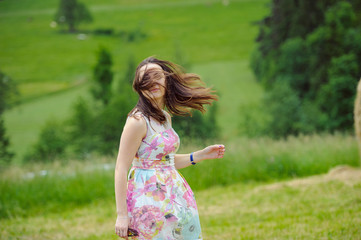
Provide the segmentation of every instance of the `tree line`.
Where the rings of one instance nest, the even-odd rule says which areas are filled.
[[[267,92],[264,103],[266,109],[271,118],[266,127],[265,132],[276,137],[284,137],[290,134],[309,133],[316,131],[350,131],[353,127],[353,107],[357,83],[361,75],[361,15],[361,2],[357,0],[342,1],[338,0],[313,1],[309,0],[302,1],[294,0],[272,0],[270,7],[270,15],[258,22],[260,31],[256,40],[258,46],[251,56],[251,66],[256,77],[262,84]]]

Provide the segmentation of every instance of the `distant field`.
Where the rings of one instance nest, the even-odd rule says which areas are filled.
[[[62,121],[66,119],[71,113],[71,105],[76,101],[78,97],[88,95],[88,85],[83,85],[78,87],[47,95],[28,102],[9,110],[5,115],[5,122],[7,133],[10,137],[11,143],[11,148],[16,154],[14,162],[16,163],[20,163],[23,155],[32,144],[36,142],[40,130],[46,121],[50,119]]]
[[[192,66],[191,70],[201,75],[208,84],[214,86],[220,96],[218,120],[221,127],[222,138],[230,140],[241,133],[240,122],[243,116],[242,106],[252,106],[260,101],[264,90],[256,83],[248,65],[249,55],[254,45],[253,41],[258,31],[257,27],[251,23],[263,17],[267,13],[266,1],[231,1],[227,7],[220,1],[148,1],[112,1],[87,1],[95,20],[92,24],[80,26],[81,32],[87,32],[101,28],[112,28],[117,33],[121,31],[131,31],[140,26],[148,38],[134,42],[127,42],[118,36],[96,36],[90,34],[85,41],[78,40],[76,34],[61,34],[57,29],[53,29],[49,26],[58,1],[20,1],[0,1],[0,27],[2,31],[0,41],[4,44],[0,49],[0,69],[18,82],[24,104],[5,113],[6,126],[12,143],[12,148],[17,154],[16,162],[20,162],[25,151],[37,138],[40,128],[50,117],[61,120],[66,118],[70,113],[70,106],[78,96],[86,94],[87,84],[91,77],[92,66],[96,63],[95,53],[99,45],[106,45],[114,56],[115,81],[122,75],[129,55],[133,55],[137,62],[150,55],[154,55],[166,59],[175,60],[176,51],[181,51],[183,56]]]
[[[268,10],[265,5],[266,1],[230,1],[229,6],[224,6],[221,1],[154,1],[150,5],[149,1],[137,1],[137,6],[130,1],[86,1],[94,18],[94,23],[87,25],[81,25],[79,33],[89,33],[96,29],[114,29],[115,36],[103,36],[88,34],[86,40],[77,40],[77,34],[61,34],[58,29],[49,27],[57,6],[57,1],[30,1],[21,0],[17,1],[0,1],[0,27],[2,32],[0,39],[2,46],[0,50],[0,65],[2,70],[18,82],[22,94],[22,98],[26,99],[73,86],[89,79],[91,75],[91,68],[95,62],[95,52],[99,45],[106,45],[114,56],[114,69],[120,75],[130,54],[134,56],[137,62],[151,55],[156,55],[162,58],[174,60],[176,48],[180,48],[190,62],[196,64],[216,61],[235,60],[247,60],[254,44],[253,41],[258,31],[257,26],[250,24],[262,18]],[[117,34],[121,31],[129,32],[139,28],[147,37],[134,42],[127,42]]]
[[[217,187],[195,192],[200,216],[204,240],[222,239],[283,240],[295,239],[300,240],[332,239],[343,240],[359,240],[361,235],[361,170],[345,167],[333,169],[329,174],[269,184],[260,183],[246,184],[241,183],[225,187]],[[114,226],[116,217],[115,208],[115,202],[113,198],[100,199],[89,204],[63,211],[45,213],[25,218],[13,216],[13,218],[0,220],[0,231],[1,239],[47,239],[51,240],[70,239],[74,240],[119,239],[114,233]]]

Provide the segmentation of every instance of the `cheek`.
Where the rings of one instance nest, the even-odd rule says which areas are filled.
[[[161,84],[162,84],[163,87],[162,87],[164,91],[166,91],[167,85],[166,80],[164,79]]]
[[[162,88],[161,86],[161,91],[163,95],[167,92],[166,90],[166,86],[164,84]]]

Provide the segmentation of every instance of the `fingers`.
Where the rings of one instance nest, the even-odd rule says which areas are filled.
[[[129,229],[125,228],[120,228],[116,227],[115,230],[116,235],[117,235],[122,238],[128,239],[128,232],[127,230]]]
[[[209,146],[204,149],[205,155],[206,156],[205,159],[212,159],[219,158],[223,158],[225,151],[225,146],[222,144],[214,144]]]
[[[216,157],[220,158],[223,158],[225,151],[225,146],[221,144],[216,145],[218,146],[218,156]]]
[[[116,221],[115,228],[115,234],[122,238],[128,239],[128,229],[129,221],[128,217],[126,217],[118,216]]]

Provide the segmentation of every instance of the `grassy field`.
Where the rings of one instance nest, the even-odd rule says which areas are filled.
[[[194,190],[198,191],[217,186],[229,186],[236,183],[269,182],[306,176],[328,172],[332,168],[340,165],[359,166],[359,161],[357,145],[354,138],[341,135],[327,135],[323,136],[315,135],[313,136],[295,137],[285,140],[275,141],[267,138],[247,139],[239,139],[235,141],[226,142],[227,150],[223,160],[211,160],[200,163],[195,167],[190,167],[180,170]],[[0,179],[0,218],[9,218],[17,216],[29,217],[39,214],[46,214],[50,212],[62,212],[77,207],[95,202],[100,199],[114,199],[114,175],[115,157],[93,156],[85,161],[74,160],[70,161],[56,161],[52,163],[41,163],[18,166],[13,166],[2,172]],[[183,144],[180,153],[195,151],[201,147]]]
[[[88,25],[81,25],[77,34],[63,33],[59,27],[55,28],[49,27],[59,0],[5,0],[0,2],[0,62],[1,70],[13,78],[19,85],[22,104],[5,113],[5,123],[16,157],[14,164],[0,174],[0,239],[117,239],[113,231],[115,217],[114,180],[115,157],[92,156],[85,161],[75,160],[63,160],[45,164],[22,164],[22,156],[37,138],[40,129],[49,118],[63,120],[70,115],[72,105],[80,95],[87,97],[92,68],[96,61],[95,53],[100,45],[107,46],[114,58],[115,81],[123,75],[129,56],[133,56],[137,62],[151,55],[175,61],[177,50],[191,65],[191,71],[200,74],[207,83],[215,88],[220,96],[217,119],[221,129],[221,136],[217,141],[225,144],[228,149],[223,160],[204,162],[181,171],[195,191],[205,239],[361,239],[361,170],[348,167],[335,167],[341,165],[358,167],[360,163],[357,143],[353,135],[340,133],[290,137],[286,139],[274,140],[267,137],[247,138],[243,136],[267,118],[259,107],[265,92],[256,81],[249,67],[249,59],[258,29],[253,23],[266,15],[268,0],[236,0],[226,1],[204,0],[136,0],[85,0],[95,21]],[[182,142],[180,153],[190,152],[203,147]],[[145,34],[145,38],[128,41],[122,35],[136,32]],[[98,35],[93,32],[100,29],[113,29],[114,35]],[[87,37],[83,40],[78,39],[80,32]]]
[[[63,34],[57,29],[50,28],[51,23],[58,1],[19,1],[0,1],[0,26],[2,30],[0,37],[3,46],[0,50],[0,69],[18,82],[23,104],[5,113],[5,122],[12,144],[12,149],[17,155],[14,162],[21,163],[23,154],[36,140],[40,129],[49,118],[62,120],[69,116],[71,105],[77,97],[86,95],[87,84],[91,77],[91,69],[95,62],[95,53],[100,44],[108,47],[114,58],[115,81],[122,75],[130,54],[138,62],[151,54],[166,59],[175,60],[175,52],[179,50],[192,66],[191,70],[201,75],[208,84],[213,85],[220,95],[218,121],[221,127],[222,137],[227,140],[240,135],[243,131],[240,125],[243,113],[242,106],[251,107],[259,102],[263,93],[262,88],[256,83],[248,65],[248,61],[258,29],[252,23],[262,18],[268,11],[265,0],[253,1],[231,1],[227,7],[220,1],[177,1],[130,1],[86,1],[95,19],[92,24],[80,26],[81,32],[88,34],[86,40],[77,40],[77,34]],[[119,36],[120,31],[130,32],[140,27],[147,37],[133,42],[126,41]],[[93,35],[92,30],[112,28],[116,34],[109,36]]]
[[[258,28],[251,23],[261,18],[267,12],[266,1],[235,1],[226,7],[219,1],[159,1],[151,4],[141,1],[137,5],[131,6],[125,1],[95,1],[87,2],[95,20],[92,24],[80,27],[80,32],[89,33],[86,40],[78,40],[77,34],[61,34],[58,29],[53,29],[49,26],[57,7],[57,1],[29,1],[21,0],[16,2],[10,1],[4,1],[0,3],[0,25],[2,32],[0,39],[3,45],[0,51],[0,63],[2,70],[15,79],[19,83],[21,95],[25,99],[72,86],[89,79],[91,66],[96,62],[94,53],[100,44],[108,47],[114,56],[115,67],[118,73],[124,70],[128,55],[134,55],[137,62],[148,56],[153,55],[172,60],[175,53],[175,45],[178,45],[193,64],[216,61],[248,59]],[[113,29],[116,34],[122,31],[128,32],[139,28],[148,37],[132,42],[125,41],[117,34],[110,36],[102,36],[91,34],[95,29]]]
[[[47,120],[51,119],[64,120],[71,114],[71,105],[75,102],[78,97],[82,96],[86,97],[88,92],[88,85],[83,85],[78,87],[65,90],[61,92],[47,95],[28,102],[9,110],[5,115],[5,123],[8,135],[10,136],[12,145],[11,148],[16,154],[15,163],[21,163],[22,157],[23,155],[36,140],[40,130],[43,125]]]
[[[334,169],[327,174],[281,182],[265,184],[266,183],[236,184],[226,187],[217,187],[195,192],[200,215],[204,239],[273,239],[277,240],[284,239],[307,240],[314,239],[361,240],[361,170],[348,167],[340,167]],[[1,239],[47,239],[51,240],[66,239],[76,240],[105,239],[118,239],[114,233],[113,227],[115,222],[115,202],[113,198],[107,198],[98,200],[88,204],[57,212],[47,212],[27,217],[14,216],[13,218],[0,220],[0,233]]]

